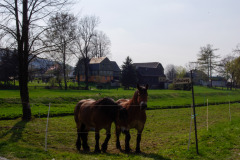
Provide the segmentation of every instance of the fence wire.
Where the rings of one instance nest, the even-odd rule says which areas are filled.
[[[59,137],[59,135],[65,135],[65,137],[71,136],[73,140],[72,141],[76,141],[77,135],[77,129],[75,128],[75,124],[73,125],[72,126],[71,130],[66,131],[64,128],[56,130],[52,130],[53,125],[54,126],[58,126],[57,122],[52,120],[53,117],[49,116],[49,123],[48,130],[46,129],[41,129],[37,130],[35,134],[38,135],[43,134],[47,132],[49,134],[45,135],[49,138],[47,140],[48,148],[52,148],[50,147],[56,148],[52,143],[54,141],[58,141],[53,137]],[[212,105],[208,106],[208,117],[209,115],[208,124],[209,129],[217,123],[221,122],[224,117],[230,121],[234,119],[234,117],[230,113],[234,114],[236,116],[237,114],[240,115],[240,109],[234,105],[239,105],[238,103],[234,104],[228,103],[230,104],[223,107],[221,108],[225,109],[220,113],[215,113],[214,111],[216,106]],[[197,112],[197,128],[202,129],[207,128],[207,108],[206,106],[204,107],[198,107],[196,108]],[[180,117],[184,116],[183,120],[181,121],[189,121],[188,125],[184,126],[183,125],[183,130],[185,130],[186,137],[188,136],[189,128],[190,121],[192,117],[191,108],[189,107],[190,108],[186,108],[186,113],[182,113],[178,115],[172,115],[165,118],[169,118],[177,116]],[[110,142],[108,146],[109,146],[109,151],[114,150],[115,144],[115,137],[115,133],[113,128],[111,132],[112,137]],[[94,132],[89,132],[89,136],[88,137],[91,148],[94,148],[94,143],[95,139]],[[22,128],[15,126],[14,126],[0,126],[0,129],[7,130],[18,130]],[[162,134],[169,134],[171,136],[177,136],[175,132],[171,133],[174,130],[170,129],[167,131],[161,131],[161,133],[157,133],[155,134],[160,136]],[[67,144],[62,147],[63,148],[57,147],[57,148],[64,149],[73,149],[75,143],[73,144]],[[35,108],[42,107],[38,105],[43,105],[42,103],[30,103],[31,108]],[[37,121],[41,124],[47,124],[46,120],[41,118],[41,117],[35,119],[42,119],[41,121]],[[154,117],[153,114],[147,117],[148,121],[152,121]],[[64,106],[65,104],[52,104],[51,102],[51,107],[54,106]],[[156,122],[154,127],[161,127],[161,123]],[[168,123],[168,126],[172,126],[176,125],[177,122]],[[149,131],[143,130],[142,134],[144,138],[148,138],[149,137],[144,137],[145,133]],[[101,131],[101,137],[105,137],[105,133]],[[174,109],[169,108],[168,110],[165,110],[165,112],[169,112]],[[44,103],[44,107],[48,108],[50,104],[45,104]],[[67,104],[68,105],[72,105],[74,110],[75,105],[73,104]],[[193,130],[190,131],[190,132],[193,138]],[[122,137],[121,143],[124,144],[123,139]],[[34,125],[37,127],[39,125],[38,123]],[[192,145],[193,141],[193,140],[189,141]],[[234,112],[230,112],[233,108]],[[50,116],[51,114],[51,110],[50,110],[49,114]],[[134,135],[136,136],[137,134],[135,131]],[[74,123],[74,120],[72,120],[72,123]],[[86,132],[80,132],[83,133],[88,133]],[[135,107],[140,107],[136,105]],[[146,125],[149,123],[147,121]],[[136,144],[134,143],[133,147]],[[200,114],[198,112],[201,111]],[[218,118],[220,119],[222,120],[218,120]],[[49,145],[48,141],[50,141]],[[109,107],[111,107],[110,104]],[[21,104],[23,103],[18,103]],[[73,115],[73,110],[72,113]]]

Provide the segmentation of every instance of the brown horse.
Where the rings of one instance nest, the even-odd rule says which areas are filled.
[[[119,138],[121,131],[122,130],[125,135],[125,151],[127,152],[131,151],[130,150],[129,142],[131,137],[129,131],[129,129],[134,128],[138,131],[137,138],[136,149],[136,153],[142,152],[140,150],[140,144],[142,131],[143,131],[146,120],[146,114],[145,110],[147,107],[147,100],[148,94],[147,92],[148,88],[148,84],[144,87],[137,85],[137,89],[135,93],[134,94],[132,99],[120,99],[116,102],[119,104],[125,108],[126,108],[128,115],[127,120],[125,124],[116,125],[116,136],[117,138],[116,143],[116,147],[121,150],[121,146],[120,143]],[[124,126],[125,128],[122,127]]]
[[[80,150],[81,146],[81,140],[84,151],[89,151],[90,149],[87,142],[88,136],[88,132],[91,130],[95,130],[95,137],[96,143],[95,148],[95,152],[102,152],[99,148],[99,139],[100,137],[99,132],[102,128],[106,130],[106,138],[104,142],[101,147],[102,151],[106,153],[108,142],[111,136],[111,126],[112,122],[116,122],[114,123],[117,124],[122,120],[122,121],[126,120],[127,116],[127,114],[126,109],[119,105],[113,100],[109,98],[104,98],[97,101],[96,101],[92,99],[87,99],[79,101],[76,106],[74,111],[74,115],[75,121],[77,125],[77,130],[78,136],[76,144],[77,149]]]

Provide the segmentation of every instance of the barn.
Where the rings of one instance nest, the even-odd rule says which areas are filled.
[[[166,76],[164,74],[164,68],[163,68],[161,63],[157,62],[148,62],[146,63],[133,63],[133,64],[135,68],[137,73],[138,83],[141,84],[149,84],[150,88],[153,89],[164,89],[164,84],[166,80]]]

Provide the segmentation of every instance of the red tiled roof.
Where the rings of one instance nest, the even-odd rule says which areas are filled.
[[[90,60],[90,64],[97,64],[102,62],[106,57],[102,57],[96,58],[95,57]]]

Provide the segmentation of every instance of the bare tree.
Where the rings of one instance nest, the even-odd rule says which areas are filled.
[[[42,25],[44,25],[44,20],[51,14],[57,10],[61,9],[69,0],[0,0],[0,12],[1,16],[0,19],[1,23],[0,25],[1,35],[8,39],[10,44],[9,46],[16,47],[17,49],[19,61],[19,83],[21,100],[23,108],[23,113],[22,120],[31,120],[31,109],[29,103],[28,80],[28,65],[32,59],[36,58],[36,55],[41,53],[45,50],[41,46],[41,37],[46,28]]]
[[[170,80],[174,80],[172,79],[176,78],[177,74],[176,66],[172,65],[174,64],[170,64],[168,65],[167,65],[165,69],[165,73],[166,77]]]
[[[214,49],[213,50],[212,45],[208,44],[206,46],[202,47],[200,47],[200,53],[198,55],[198,59],[199,67],[200,67],[199,69],[203,71],[207,71],[207,73],[209,80],[211,83],[210,85],[212,86],[212,81],[211,81],[212,75],[213,70],[215,70],[218,65],[218,62],[215,60],[219,58],[219,56],[217,55],[215,55],[214,51],[218,50],[219,49]]]
[[[90,59],[93,57],[91,50],[92,45],[92,41],[95,36],[96,38],[97,33],[96,32],[96,28],[99,23],[99,19],[97,17],[93,16],[86,16],[82,18],[79,21],[77,28],[77,37],[75,43],[75,49],[73,49],[73,53],[78,57],[79,60],[81,57],[84,63],[85,83],[85,89],[88,90],[88,68]]]
[[[194,69],[200,68],[198,66],[198,62],[187,62],[189,63],[185,64],[185,67],[187,71],[196,70]]]
[[[237,81],[239,82],[240,73],[239,70],[239,63],[238,65],[240,58],[238,57],[233,56],[235,55],[227,55],[227,56],[223,58],[220,62],[219,69],[218,67],[218,72],[228,80],[230,80],[230,89],[232,89],[232,88],[237,82]]]
[[[92,55],[95,57],[102,57],[106,56],[110,54],[110,48],[111,42],[110,40],[104,32],[100,31],[98,31],[92,40]]]
[[[234,50],[233,48],[233,53],[240,55],[240,44],[237,44],[236,48]]]
[[[218,66],[217,70],[219,74],[227,79],[231,78],[231,76],[229,72],[229,67],[230,63],[236,58],[232,55],[228,55],[226,56],[220,60],[219,67]]]
[[[65,90],[67,90],[67,84],[66,65],[69,61],[72,56],[71,49],[76,36],[76,21],[77,19],[71,14],[61,12],[63,13],[58,13],[49,19],[49,24],[50,28],[47,30],[46,35],[47,41],[46,39],[45,45],[50,49],[50,53],[49,56],[50,56],[55,60],[59,62],[62,66],[63,75],[65,87]]]

